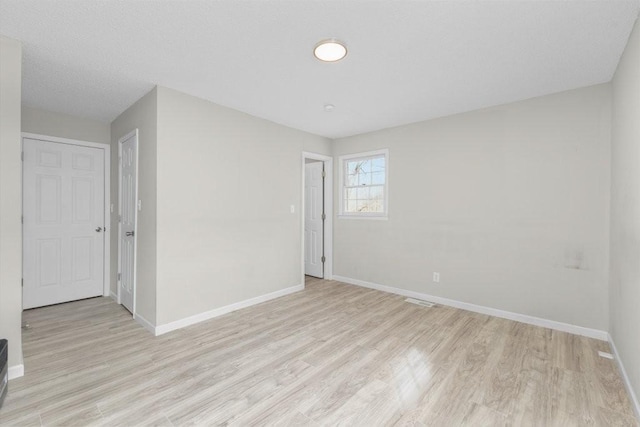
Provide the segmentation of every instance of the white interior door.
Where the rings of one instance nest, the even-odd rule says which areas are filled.
[[[323,178],[324,162],[305,163],[305,216],[304,220],[305,244],[305,274],[323,279],[323,240],[324,236],[323,229],[324,198],[323,191]]]
[[[119,250],[119,300],[131,313],[135,313],[135,289],[136,267],[136,238],[135,234],[137,221],[137,159],[138,139],[136,131],[120,140],[120,205]]]
[[[68,144],[25,138],[23,144],[23,307],[26,309],[102,295],[104,282],[104,232],[105,228],[104,193],[104,150]]]

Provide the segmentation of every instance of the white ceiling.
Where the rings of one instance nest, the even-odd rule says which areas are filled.
[[[564,1],[372,1],[260,0],[186,1],[0,0],[0,34],[23,41],[24,57],[23,101],[26,105],[109,122],[155,85],[165,86],[292,127],[332,138],[346,136],[609,81],[612,77],[638,13],[638,0]],[[347,44],[350,54],[339,63],[322,63],[313,58],[312,49],[321,38],[337,37]],[[324,104],[335,104],[334,112],[324,112]]]

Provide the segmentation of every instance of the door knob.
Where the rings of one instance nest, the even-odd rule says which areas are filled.
[[[125,235],[128,236],[134,236],[134,231],[129,231],[131,232],[126,232]]]
[[[98,227],[94,230],[97,232],[101,232],[102,231],[102,227]]]

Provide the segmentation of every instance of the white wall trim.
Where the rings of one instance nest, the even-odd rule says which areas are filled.
[[[136,313],[137,314],[133,314],[133,318],[148,331],[155,335],[159,335],[156,332],[156,327],[149,321],[147,319]],[[115,299],[117,300],[117,294]]]
[[[536,317],[473,304],[417,292],[364,281],[336,275],[332,278],[337,281],[400,295],[433,302],[439,304],[474,312],[516,321],[524,323],[570,333],[600,340],[607,341],[608,337],[608,333],[604,331]]]
[[[249,299],[218,308],[175,321],[162,325],[156,326],[154,333],[157,336],[220,316],[234,311],[252,306],[293,293],[303,290],[305,285],[301,284]]]
[[[118,300],[118,296],[117,293],[116,293],[112,291],[110,291],[110,295],[109,295],[111,299],[113,299],[117,304]]]
[[[16,365],[8,367],[8,379],[10,380],[18,378],[24,376],[24,366],[25,365],[21,364],[20,365]]]
[[[329,280],[333,280],[333,220],[334,216],[333,203],[334,198],[333,193],[334,186],[333,185],[333,158],[329,156],[308,152],[302,152],[302,166],[301,179],[302,183],[301,216],[301,267],[302,271],[301,278],[301,283],[305,284],[305,272],[304,257],[305,245],[304,241],[305,203],[305,160],[309,159],[322,161],[324,164],[325,175],[324,188],[324,210],[326,215],[326,219],[324,223],[324,255],[326,259],[324,267],[324,279]]]
[[[614,358],[616,362],[623,379],[625,386],[630,398],[636,417],[640,420],[640,403],[636,394],[632,386],[619,354],[616,346],[613,339],[609,333],[608,335],[608,340],[612,350],[613,350]]]
[[[104,150],[104,222],[104,243],[103,290],[103,296],[109,296],[110,292],[110,269],[111,263],[110,259],[111,225],[111,156],[111,148],[110,144],[101,143],[64,138],[25,132],[21,132],[21,143],[24,144],[24,138],[43,141],[81,146],[100,149]]]

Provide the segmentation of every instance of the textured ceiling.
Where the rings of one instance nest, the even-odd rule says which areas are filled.
[[[292,127],[332,138],[351,135],[609,81],[612,77],[638,13],[638,1],[348,1],[268,1],[132,1],[65,1],[0,0],[0,34],[23,41],[24,57],[23,101],[26,105],[109,122],[155,85],[165,86]],[[320,39],[336,37],[347,43],[350,54],[339,63],[322,63],[314,59],[312,49]],[[335,104],[333,112],[324,112],[324,104]]]

